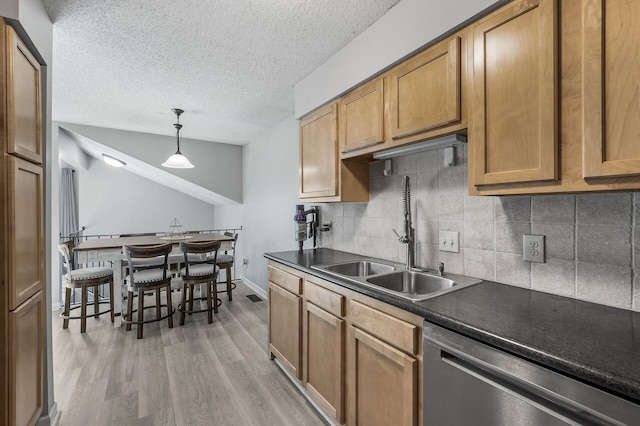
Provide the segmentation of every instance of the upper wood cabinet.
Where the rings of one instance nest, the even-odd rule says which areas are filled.
[[[337,103],[334,102],[322,108],[307,116],[300,121],[300,199],[305,202],[368,201],[369,197],[369,167],[367,162],[355,160],[340,160],[338,153],[337,124]]]
[[[38,164],[42,164],[41,95],[41,86],[40,65],[11,27],[5,26],[5,35],[6,50],[7,106],[6,120],[7,126],[7,152],[21,157]]]
[[[384,78],[379,78],[361,86],[345,95],[339,101],[339,130],[340,152],[342,158],[347,158],[359,154],[363,149],[379,145],[384,143]]]
[[[583,0],[583,77],[583,177],[589,178],[640,175],[640,68],[640,50],[638,46],[640,39],[640,1]]]
[[[459,122],[461,118],[461,39],[458,35],[440,43],[409,59],[391,70],[389,74],[389,111],[390,133],[393,140],[414,135],[453,123]]]
[[[319,110],[300,121],[300,198],[329,197],[338,195],[338,179],[337,130],[337,105],[333,103]]]
[[[558,178],[558,77],[557,0],[517,0],[500,9],[473,26],[473,80],[471,112],[471,124],[469,129],[470,173],[474,175],[476,185],[553,180]]]

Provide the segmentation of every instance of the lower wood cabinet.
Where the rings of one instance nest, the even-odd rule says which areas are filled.
[[[9,425],[34,425],[42,412],[43,402],[42,388],[43,384],[43,368],[45,337],[44,302],[43,292],[39,291],[19,307],[9,313],[9,363],[12,367],[9,372]]]
[[[357,328],[351,326],[349,336],[351,342],[352,362],[348,368],[352,385],[352,402],[350,406],[350,415],[348,424],[373,426],[378,425],[402,425],[413,426],[417,424],[418,414],[418,361],[413,357],[406,354],[392,346]]]
[[[269,347],[272,359],[276,358],[293,374],[299,379],[302,379],[301,358],[301,351],[302,299],[300,295],[301,285],[301,278],[284,271],[269,267],[268,297],[269,305]],[[295,290],[297,284],[298,291]],[[294,293],[289,290],[294,289]]]
[[[349,317],[351,324],[348,335],[349,361],[347,368],[350,387],[349,414],[348,425],[416,425],[419,417],[419,408],[418,393],[419,387],[418,362],[421,334],[419,326],[408,322],[359,301],[351,301],[349,308]]]
[[[305,308],[306,336],[305,354],[306,352],[305,386],[311,396],[330,416],[340,423],[344,423],[344,357],[345,335],[345,321],[310,303],[306,303]]]
[[[306,389],[307,397],[313,399],[337,424],[358,425],[416,425],[422,423],[422,387],[420,379],[422,375],[422,318],[395,307],[322,279],[271,261],[269,265],[269,344],[272,358],[277,358],[298,380],[300,385]]]

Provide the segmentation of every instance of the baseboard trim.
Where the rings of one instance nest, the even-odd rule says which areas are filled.
[[[51,406],[48,414],[40,417],[36,423],[36,426],[57,426],[59,422],[60,418],[61,412],[57,410],[57,403],[53,402]]]
[[[245,285],[246,285],[254,291],[260,296],[264,299],[267,299],[267,292],[259,286],[247,278],[243,276],[239,277]]]

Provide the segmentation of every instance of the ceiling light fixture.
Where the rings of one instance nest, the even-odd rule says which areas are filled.
[[[162,166],[170,168],[193,168],[194,166],[180,151],[180,131],[182,126],[179,122],[179,117],[184,111],[180,109],[175,108],[171,110],[177,115],[177,123],[173,124],[176,129],[177,149],[176,153],[170,156],[162,165]]]
[[[115,157],[103,153],[102,156],[103,156],[103,160],[109,165],[113,167],[122,167],[126,165],[127,164],[123,161]]]

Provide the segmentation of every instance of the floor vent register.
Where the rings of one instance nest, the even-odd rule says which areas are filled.
[[[251,295],[247,295],[247,299],[248,297],[253,303],[257,302],[264,300],[262,299],[258,296],[254,294],[249,294]]]

